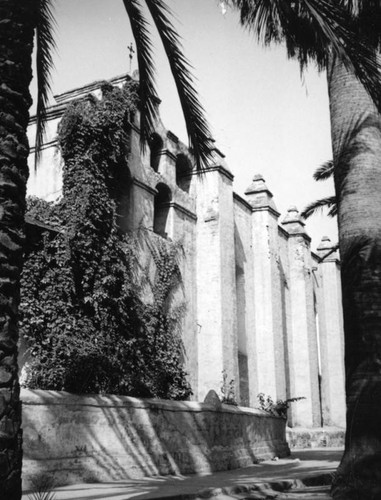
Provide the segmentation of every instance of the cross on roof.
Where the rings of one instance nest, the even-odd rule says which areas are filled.
[[[129,51],[129,56],[130,62],[129,71],[131,74],[131,71],[133,55],[135,52],[134,47],[133,49],[133,45],[131,42],[130,45],[127,47]]]

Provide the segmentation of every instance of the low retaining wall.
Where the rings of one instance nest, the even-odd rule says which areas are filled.
[[[204,473],[248,466],[260,459],[287,456],[289,452],[285,434],[285,420],[268,414],[260,410],[224,405],[220,408],[204,403],[140,399],[118,396],[78,396],[62,392],[22,390],[24,442],[24,455],[23,476],[24,488],[28,488],[31,477],[43,473],[54,474],[58,484],[69,484],[79,481],[83,482],[120,480],[154,475]]]
[[[286,433],[288,443],[291,449],[321,448],[324,447],[330,448],[335,447],[344,447],[345,441],[345,429],[336,427],[308,428],[297,427],[293,428],[287,428]]]

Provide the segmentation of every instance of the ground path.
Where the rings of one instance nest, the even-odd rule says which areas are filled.
[[[215,500],[248,499],[305,500],[329,500],[329,486],[323,486],[330,482],[330,477],[337,467],[343,451],[337,448],[321,448],[293,451],[291,457],[274,461],[268,461],[245,468],[230,471],[218,472],[206,475],[178,476],[164,476],[111,482],[95,484],[80,484],[56,488],[55,493],[55,500],[123,500],[136,499],[140,500],[157,499],[171,499],[186,500],[208,498]],[[22,499],[27,500],[31,492],[25,492]]]

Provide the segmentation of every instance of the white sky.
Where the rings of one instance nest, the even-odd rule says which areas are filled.
[[[240,27],[237,15],[229,10],[224,17],[218,7],[218,0],[167,0],[177,17],[176,26],[183,39],[184,52],[194,67],[197,88],[208,118],[218,148],[225,154],[228,165],[235,177],[235,191],[242,195],[255,173],[263,173],[282,218],[290,205],[295,205],[300,209],[315,198],[333,194],[333,182],[317,183],[311,178],[315,168],[331,157],[328,97],[325,74],[319,76],[313,65],[301,81],[298,64],[287,60],[285,49],[281,47],[269,49],[258,46],[252,35]],[[127,47],[133,40],[128,19],[121,0],[55,0],[57,24],[57,54],[55,58],[55,70],[52,76],[52,89],[54,94],[100,79],[107,79],[130,70]],[[160,41],[152,29],[157,71],[158,92],[162,101],[161,114],[164,125],[186,142],[186,133],[176,93]],[[322,214],[307,221],[307,230],[313,239],[312,248],[316,248],[322,236],[327,234],[333,241],[337,240],[336,224]],[[132,68],[136,70],[136,56]]]

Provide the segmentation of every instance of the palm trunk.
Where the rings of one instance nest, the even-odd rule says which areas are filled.
[[[19,281],[22,264],[22,255],[24,236],[24,219],[26,184],[28,173],[27,160],[29,149],[26,132],[29,117],[28,110],[31,104],[31,100],[28,88],[32,77],[31,66],[31,58],[33,46],[33,35],[36,19],[38,0],[0,0],[0,166],[0,497],[9,500],[21,499],[21,474],[22,452],[21,410],[19,392],[17,354],[18,332],[17,319],[19,299]]]
[[[381,197],[381,123],[380,116],[364,90],[352,73],[345,70],[341,63],[331,59],[328,72],[332,138],[335,169],[335,184],[338,207],[338,217],[340,252],[342,264],[342,281],[345,345],[346,392],[347,404],[347,429],[344,455],[336,475],[332,490],[333,499],[381,499]]]

